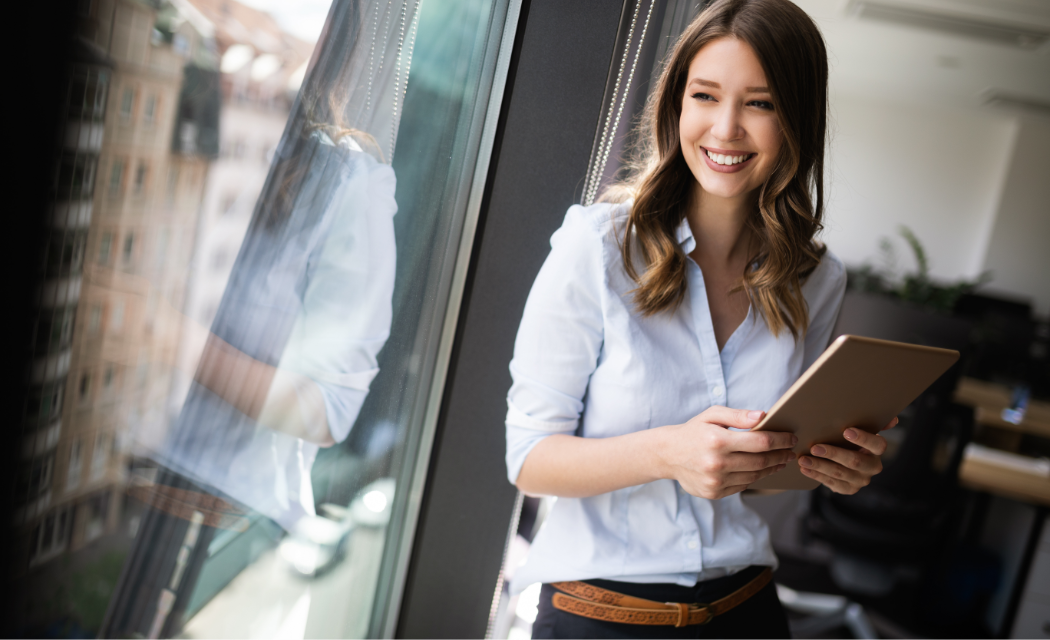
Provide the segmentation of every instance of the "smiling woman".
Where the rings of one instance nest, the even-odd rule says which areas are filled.
[[[643,118],[642,147],[632,177],[609,190],[600,204],[570,209],[529,295],[515,345],[507,418],[507,465],[510,478],[524,493],[559,496],[511,585],[515,592],[534,582],[543,582],[533,637],[754,637],[784,637],[789,631],[769,575],[776,563],[765,522],[739,499],[739,492],[794,459],[792,434],[747,432],[826,347],[845,289],[845,268],[815,239],[823,214],[823,155],[827,101],[827,59],[821,35],[807,15],[788,0],[716,0],[688,27],[668,57]],[[857,456],[836,447],[815,448],[799,462],[807,474],[837,492],[854,493],[881,469],[882,438],[870,435]]]

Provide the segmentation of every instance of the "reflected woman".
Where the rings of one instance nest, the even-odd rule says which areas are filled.
[[[823,174],[827,102],[827,57],[822,37],[812,20],[789,0],[717,0],[690,25],[671,52],[647,108],[642,156],[630,179],[607,192],[603,203],[569,210],[529,296],[516,340],[506,421],[508,477],[525,493],[558,497],[511,588],[515,593],[531,583],[544,583],[532,637],[785,637],[790,633],[769,574],[776,563],[766,523],[740,500],[740,491],[795,459],[793,434],[747,432],[827,346],[847,281],[843,264],[816,240],[824,213]],[[840,493],[854,493],[881,470],[882,437],[847,429],[845,437],[861,447],[860,453],[819,445],[799,459],[804,473]]]
[[[156,458],[168,468],[273,519],[289,530],[300,517],[315,513],[310,471],[319,448],[341,442],[350,432],[378,369],[377,356],[390,332],[396,253],[393,227],[395,178],[368,135],[346,127],[319,123],[339,121],[339,104],[333,100],[316,102],[301,134],[286,141],[257,206],[210,331],[184,318],[184,348],[201,355],[183,408]]]

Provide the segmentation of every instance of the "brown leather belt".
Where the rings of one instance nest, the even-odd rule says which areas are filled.
[[[760,574],[738,590],[712,603],[664,603],[635,597],[599,588],[581,581],[552,583],[553,587],[562,592],[553,594],[552,603],[556,609],[588,618],[627,624],[676,626],[701,625],[745,602],[769,583],[772,577],[772,570],[767,566]]]

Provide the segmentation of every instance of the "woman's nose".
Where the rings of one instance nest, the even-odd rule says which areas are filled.
[[[732,141],[743,137],[743,127],[741,126],[739,109],[735,106],[726,104],[719,109],[713,126],[711,132],[717,139],[725,141]]]

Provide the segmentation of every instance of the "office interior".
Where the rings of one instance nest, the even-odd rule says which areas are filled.
[[[258,0],[96,0],[67,4],[68,16],[49,22],[54,55],[30,71],[54,76],[53,106],[32,116],[54,136],[34,221],[13,237],[34,276],[24,279],[26,326],[11,364],[22,390],[12,438],[8,622],[14,635],[38,637],[530,637],[539,589],[512,596],[507,586],[552,501],[524,496],[506,481],[502,433],[511,349],[525,299],[568,205],[592,202],[621,170],[634,126],[669,45],[705,3],[685,0],[427,0],[282,2]],[[1036,0],[797,0],[826,38],[831,68],[824,242],[849,268],[849,286],[834,335],[846,333],[959,350],[961,361],[900,415],[901,425],[888,432],[885,471],[855,497],[820,491],[744,495],[770,525],[780,564],[774,576],[795,637],[1050,637],[1050,190],[1050,5]],[[187,321],[211,328],[240,326],[234,286],[262,232],[261,204],[279,193],[275,172],[307,114],[302,87],[332,86],[346,79],[362,144],[397,175],[396,262],[389,336],[377,357],[377,373],[345,440],[319,451],[309,473],[315,512],[292,521],[238,489],[175,465],[163,452],[193,398]],[[157,315],[162,299],[180,314]]]

